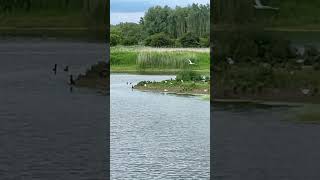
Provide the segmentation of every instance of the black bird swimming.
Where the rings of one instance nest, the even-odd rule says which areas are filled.
[[[57,71],[57,64],[55,64],[53,69],[54,73],[55,75]]]
[[[69,66],[66,66],[64,69],[65,72],[68,72],[69,70]]]
[[[70,85],[75,85],[75,80],[74,82],[73,77],[74,76],[70,75],[70,83],[69,81]]]

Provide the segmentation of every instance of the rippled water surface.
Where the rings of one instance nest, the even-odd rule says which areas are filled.
[[[50,41],[30,39],[26,40],[15,40],[0,40],[0,168],[0,179],[28,179],[50,180],[65,179],[69,180],[90,179],[105,179],[106,167],[105,161],[106,143],[106,126],[108,118],[106,111],[107,105],[107,98],[98,94],[94,91],[74,89],[71,93],[68,84],[68,75],[83,72],[90,66],[103,58],[104,44],[95,43]],[[52,74],[52,68],[55,63],[59,64],[57,75]],[[62,69],[69,64],[70,72],[66,73]]]
[[[210,106],[208,101],[204,101],[197,97],[187,97],[148,92],[132,91],[130,83],[134,84],[143,80],[154,80],[156,81],[173,78],[169,76],[153,76],[135,75],[113,74],[111,78],[111,179],[117,180],[134,179],[142,180],[159,179],[209,179],[210,135]]]

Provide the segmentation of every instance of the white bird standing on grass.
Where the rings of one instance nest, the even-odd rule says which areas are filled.
[[[190,65],[195,65],[195,63],[194,63],[189,59],[188,58],[189,64]]]

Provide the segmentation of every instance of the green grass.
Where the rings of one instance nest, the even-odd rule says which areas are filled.
[[[156,74],[157,72],[160,74],[175,74],[180,71],[186,69],[191,69],[205,74],[209,74],[210,70],[210,58],[209,49],[199,48],[154,48],[139,46],[131,46],[129,47],[120,46],[116,47],[112,47],[111,50],[110,60],[111,64],[111,72],[120,72],[143,73],[152,73]],[[195,65],[189,65],[188,59],[195,63]]]
[[[29,12],[23,11],[14,11],[10,13],[0,13],[0,36],[34,36],[38,37],[47,36],[71,38],[96,38],[105,39],[105,30],[103,22],[101,20],[101,15],[86,14],[83,10],[78,8],[79,9],[37,9]]]
[[[320,109],[319,105],[306,105],[301,108],[297,109],[296,108],[294,113],[293,111],[294,116],[291,118],[295,121],[299,123],[314,124],[320,124],[320,113],[319,109]]]

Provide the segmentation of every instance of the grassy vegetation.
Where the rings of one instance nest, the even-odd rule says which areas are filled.
[[[136,62],[139,70],[144,70],[149,68],[153,69],[157,68],[162,69],[183,69],[188,68],[189,64],[189,63],[188,59],[197,64],[198,64],[198,59],[196,59],[196,57],[194,53],[186,52],[154,52],[150,51],[150,52],[140,52]]]
[[[121,46],[117,47],[112,47],[110,56],[111,68],[111,72],[121,72],[144,73],[156,73],[175,74],[180,71],[184,69],[191,69],[205,74],[209,74],[210,70],[210,60],[209,49],[193,48],[155,48],[136,46],[130,47],[126,47]],[[190,65],[189,66],[189,60],[196,64]]]
[[[314,25],[318,25],[320,21],[320,14],[319,10],[320,6],[320,2],[316,0],[301,1],[295,0],[280,0],[282,1],[274,0],[270,0],[270,4],[273,6],[281,8],[280,9],[279,13],[276,18],[272,19],[272,24],[278,26],[284,26],[299,27],[309,25],[307,26]],[[320,29],[320,25],[316,27]]]
[[[243,29],[227,32],[216,39],[215,53],[213,58],[215,59],[213,66],[215,77],[214,76],[215,92],[214,97],[225,99],[242,99],[261,100],[282,101],[315,102],[320,102],[320,95],[319,91],[320,87],[320,53],[317,47],[308,44],[299,48],[295,47],[290,41],[277,34],[266,32],[258,28],[256,29]]]
[[[307,124],[320,124],[320,116],[319,105],[312,104],[311,106],[310,104],[299,108],[295,108],[290,118],[291,120],[292,118],[295,122]]]
[[[91,4],[83,2],[87,0],[53,1],[31,1],[26,0],[24,1],[4,1],[0,6],[0,36],[32,36],[41,37],[46,36],[53,37],[76,38],[74,37],[83,38],[94,38],[105,39],[106,29],[106,12],[105,8],[107,4],[105,0],[91,1]]]
[[[109,85],[109,76],[108,65],[104,62],[100,62],[90,67],[92,68],[88,69],[84,75],[80,74],[77,78],[75,82],[75,85],[79,87],[85,87],[89,88],[100,89],[105,93]]]

